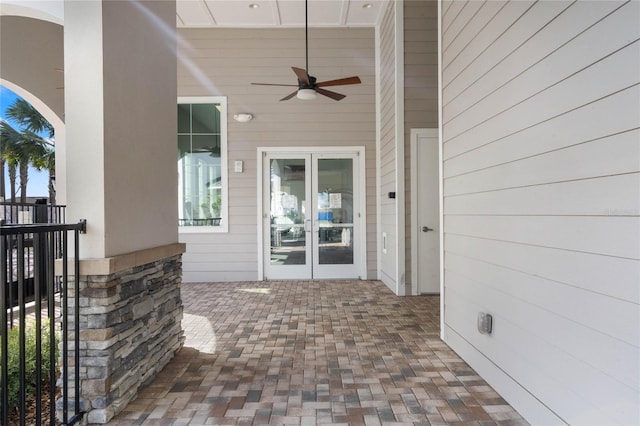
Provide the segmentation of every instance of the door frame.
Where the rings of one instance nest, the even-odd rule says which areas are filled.
[[[411,164],[410,169],[411,217],[411,295],[418,295],[418,242],[416,236],[420,231],[420,225],[418,219],[418,177],[417,173],[418,161],[418,143],[419,137],[434,138],[438,140],[438,185],[439,199],[440,203],[439,212],[439,230],[440,238],[439,245],[440,263],[439,268],[440,292],[441,302],[444,298],[444,239],[443,210],[444,204],[442,186],[443,181],[442,170],[442,146],[440,141],[438,128],[412,128],[410,132],[410,156]]]
[[[359,220],[360,232],[355,241],[361,248],[357,254],[357,268],[360,279],[367,279],[367,243],[366,180],[366,173],[365,148],[361,146],[327,146],[323,147],[257,147],[257,208],[258,280],[265,280],[264,249],[264,202],[265,198],[264,189],[264,159],[267,155],[278,154],[285,154],[289,155],[296,154],[306,155],[311,154],[356,154],[359,173],[355,178],[360,189],[357,199],[359,204],[359,213],[357,218],[354,211],[354,225]],[[354,193],[354,200],[357,198]]]

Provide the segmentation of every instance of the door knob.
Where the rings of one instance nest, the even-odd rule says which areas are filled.
[[[422,232],[425,232],[432,231],[434,230],[426,226],[423,226],[422,228]]]

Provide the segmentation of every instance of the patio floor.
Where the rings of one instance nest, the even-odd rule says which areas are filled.
[[[256,282],[183,284],[185,347],[161,373],[112,423],[124,425],[287,424],[304,425],[323,424],[483,424],[528,424],[514,410],[439,338],[439,298],[434,296],[397,297],[379,281],[286,281],[282,282]]]

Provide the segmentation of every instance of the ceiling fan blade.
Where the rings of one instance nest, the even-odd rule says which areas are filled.
[[[294,87],[298,87],[298,85],[290,84],[281,84],[263,83],[251,83],[251,85],[255,85],[272,86],[277,86]]]
[[[289,100],[297,95],[297,90],[292,93],[288,95],[281,99],[279,100],[282,101]]]
[[[316,88],[316,92],[323,95],[335,100],[338,101],[346,97],[346,95],[343,95],[335,92],[320,88]]]
[[[306,70],[300,68],[294,67],[292,67],[292,69],[296,75],[299,81],[306,85],[310,85],[309,77],[306,71]]]
[[[334,86],[343,85],[360,84],[361,82],[360,78],[358,76],[354,76],[352,77],[344,78],[333,80],[326,81],[317,83],[316,86],[319,87]]]

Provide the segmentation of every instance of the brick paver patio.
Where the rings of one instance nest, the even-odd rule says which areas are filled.
[[[277,424],[311,425],[316,424],[426,424],[500,424],[519,425],[527,423],[514,410],[439,338],[439,298],[433,296],[397,297],[379,281],[285,281],[281,282],[256,282],[183,284],[185,347],[162,372],[112,423],[124,425],[194,425],[217,424],[232,425]]]

